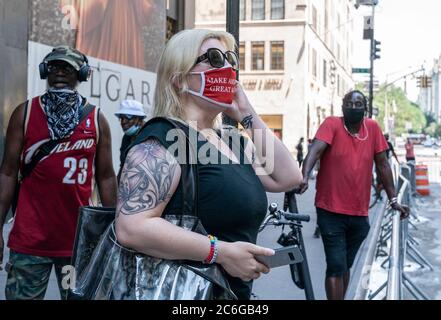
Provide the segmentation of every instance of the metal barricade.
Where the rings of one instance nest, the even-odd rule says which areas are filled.
[[[418,300],[428,299],[427,295],[404,273],[404,264],[407,257],[421,266],[433,271],[433,267],[430,263],[417,249],[418,242],[409,234],[409,227],[417,228],[411,223],[410,218],[401,219],[400,212],[391,209],[384,201],[375,211],[371,220],[371,230],[354,263],[354,272],[345,298],[357,300],[373,299],[386,289],[385,300],[400,300],[404,298],[404,289],[408,290],[412,297]],[[412,176],[412,166],[402,164],[398,166],[394,163],[392,170],[395,184],[397,187],[399,203],[410,207],[412,218],[417,219],[417,212],[415,203],[413,199],[415,182]],[[387,280],[375,290],[370,290],[369,281],[374,260],[380,257],[388,257],[382,262],[381,267],[388,268]]]

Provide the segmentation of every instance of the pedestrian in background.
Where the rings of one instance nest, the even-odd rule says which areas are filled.
[[[390,137],[388,133],[385,133],[384,136],[388,144],[389,149],[386,152],[386,153],[388,160],[391,159],[391,155],[392,156],[396,159],[397,163],[401,163],[400,162],[397,156],[393,145],[390,140]]]
[[[411,162],[415,163],[415,159],[414,146],[412,140],[409,138],[407,138],[407,141],[405,145],[406,155],[406,160],[407,162]]]
[[[377,168],[375,168],[376,172],[375,191],[375,195],[377,199],[382,200],[382,198],[381,194],[384,188],[381,180],[381,176]],[[388,150],[386,151],[386,155],[389,162],[391,161],[391,156],[393,156],[399,165],[400,162],[395,152],[394,148],[392,144],[389,140],[389,134],[385,132],[384,136],[387,142],[388,146]]]
[[[304,139],[302,136],[299,141],[299,142],[296,147],[297,153],[297,160],[299,164],[299,166],[300,168],[304,159],[303,147]]]
[[[308,152],[309,152],[313,144],[313,140],[312,139],[308,139]]]
[[[350,269],[357,253],[362,243],[367,236],[370,228],[368,214],[372,176],[372,170],[374,161],[379,170],[391,207],[400,212],[403,218],[408,216],[408,209],[401,206],[397,201],[392,174],[386,155],[388,146],[379,126],[374,120],[364,118],[367,102],[366,97],[359,91],[351,91],[344,96],[342,108],[344,117],[328,117],[319,128],[310,151],[307,156],[302,170],[304,177],[300,192],[304,193],[308,187],[308,177],[316,162],[320,159],[320,169],[317,177],[315,205],[317,209],[318,222],[324,246],[327,266],[325,284],[327,297],[331,300],[340,300],[344,299],[350,278]]]
[[[109,126],[103,114],[96,108],[88,104],[87,100],[79,94],[76,89],[80,82],[87,81],[90,73],[87,57],[77,50],[63,46],[56,48],[46,56],[40,66],[40,77],[47,80],[48,89],[42,96],[38,96],[17,107],[12,114],[7,131],[4,156],[0,172],[0,267],[3,259],[3,227],[6,214],[10,208],[12,196],[17,182],[18,173],[25,174],[21,182],[15,219],[9,238],[8,245],[10,249],[9,261],[5,267],[8,274],[5,293],[7,299],[31,300],[44,298],[52,268],[54,266],[61,297],[65,298],[67,288],[62,286],[62,270],[65,265],[70,265],[78,217],[79,207],[91,204],[94,184],[94,179],[97,184],[102,204],[109,207],[116,206],[116,180],[113,168]],[[38,160],[39,153],[43,151],[43,145],[47,149],[46,156]],[[38,159],[32,169],[27,169],[34,159]],[[47,143],[49,140],[52,144],[50,148]]]
[[[144,110],[143,104],[135,100],[125,100],[121,102],[118,110],[114,115],[119,118],[121,127],[124,132],[120,149],[120,168],[117,176],[119,180],[127,149],[136,138],[137,134],[144,124],[146,119],[147,115]]]

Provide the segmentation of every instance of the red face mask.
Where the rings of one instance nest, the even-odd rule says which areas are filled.
[[[202,72],[193,72],[190,74],[199,74],[201,77],[201,87],[199,92],[188,90],[190,94],[197,96],[205,100],[225,108],[231,107],[234,99],[236,83],[236,71],[231,67],[225,67],[223,68],[212,69]]]

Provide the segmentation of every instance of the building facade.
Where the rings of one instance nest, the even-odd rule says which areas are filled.
[[[28,21],[29,3],[27,0],[0,0],[0,60],[2,65],[0,75],[0,160],[3,156],[4,144],[4,139],[9,119],[14,107],[26,100],[27,66]]]
[[[426,83],[420,84],[420,90],[417,103],[419,104],[423,112],[430,114],[433,116],[437,123],[441,123],[441,85],[440,81],[441,75],[441,54],[440,57],[434,60],[433,67],[429,71],[428,76]]]
[[[254,107],[271,129],[280,136],[290,151],[294,151],[300,137],[313,138],[318,127],[326,116],[341,114],[341,100],[344,93],[354,85],[352,77],[353,29],[354,4],[351,0],[240,0],[240,37],[239,41],[240,71],[240,81],[247,93]],[[226,0],[196,1],[195,27],[219,30],[225,30],[226,12]]]

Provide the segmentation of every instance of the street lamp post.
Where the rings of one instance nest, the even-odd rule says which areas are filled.
[[[369,118],[372,118],[373,112],[373,99],[374,77],[374,71],[375,49],[375,43],[374,30],[375,8],[375,0],[372,4],[372,18],[371,16],[372,22],[371,20],[372,26],[371,40],[370,61],[370,74],[369,95]]]
[[[239,20],[240,10],[240,0],[227,0],[226,13],[226,31],[230,33],[234,36],[236,44],[236,53],[239,55],[238,49],[239,45],[239,30],[240,24]],[[238,126],[237,122],[230,118],[224,115],[223,120],[223,124],[230,125],[236,127]],[[239,72],[237,72],[237,80],[239,80]]]
[[[376,41],[374,35],[375,6],[378,4],[378,0],[356,0],[355,7],[357,10],[360,5],[371,6],[372,8],[372,14],[370,18],[370,36],[369,34],[370,40],[370,73],[369,90],[369,94],[368,107],[369,117],[372,118],[373,112],[373,100],[374,78],[374,61],[380,57],[376,54],[378,50],[377,47],[381,42]]]
[[[384,118],[385,132],[388,133],[389,133],[390,128],[389,127],[389,114],[388,97],[388,93],[387,95],[388,88],[388,84],[387,86],[388,80],[388,75],[386,75],[386,84],[384,90],[385,97],[384,100]]]
[[[239,42],[239,30],[240,22],[239,24],[240,6],[240,1],[236,0],[226,0],[227,1],[226,14],[227,23],[226,24],[226,31],[232,34],[234,37],[236,41],[236,45],[238,46]]]

